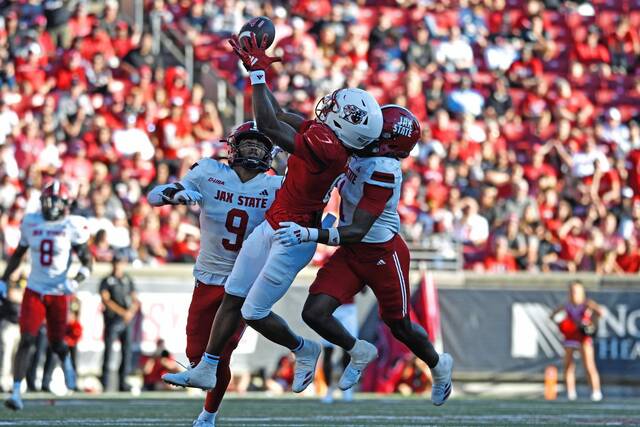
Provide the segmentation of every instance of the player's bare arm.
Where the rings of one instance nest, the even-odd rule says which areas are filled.
[[[7,264],[4,273],[0,279],[1,282],[7,283],[13,273],[19,266],[21,262],[23,257],[28,250],[28,246],[18,245],[18,246],[7,262]]]
[[[77,256],[81,264],[80,268],[74,279],[79,283],[83,282],[85,280],[90,276],[92,269],[92,257],[88,245],[86,244],[76,245],[72,247]]]
[[[294,153],[296,130],[286,122],[278,120],[276,113],[269,99],[270,91],[266,84],[257,84],[253,86],[252,103],[256,124],[259,130],[265,134],[276,144],[289,153]]]
[[[272,92],[269,90],[266,91],[272,106],[276,112],[276,116],[279,121],[284,122],[293,128],[298,132],[305,120],[302,116],[294,113],[288,112],[282,109]]]

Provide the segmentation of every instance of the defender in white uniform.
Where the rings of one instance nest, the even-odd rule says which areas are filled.
[[[49,344],[62,362],[66,385],[70,391],[76,388],[75,374],[67,346],[64,340],[67,324],[69,296],[74,293],[78,285],[90,275],[91,258],[87,245],[90,236],[87,221],[84,217],[66,215],[70,200],[68,189],[58,181],[54,181],[44,189],[41,196],[42,212],[25,215],[21,225],[21,237],[19,245],[9,260],[5,271],[0,282],[0,289],[4,289],[12,274],[19,266],[22,258],[29,249],[31,253],[31,270],[21,306],[20,321],[21,338],[14,364],[14,385],[12,395],[4,402],[9,409],[18,410],[23,408],[20,390],[21,383],[26,374],[34,350],[37,335],[42,323],[46,320]],[[75,278],[67,278],[72,259],[72,252],[76,253],[82,264]]]
[[[341,205],[341,225],[336,231],[340,236],[341,246],[319,272],[311,288],[303,313],[304,321],[323,337],[348,351],[352,357],[340,380],[339,387],[346,391],[359,381],[362,371],[378,355],[375,346],[352,336],[333,315],[337,307],[347,302],[367,284],[377,297],[381,317],[391,330],[394,336],[408,347],[431,368],[433,379],[432,404],[442,405],[451,393],[452,357],[447,354],[438,355],[423,328],[409,319],[410,299],[409,276],[410,254],[406,244],[399,234],[399,217],[397,212],[402,180],[400,159],[408,156],[420,137],[420,126],[414,115],[403,107],[391,105],[382,107],[384,121],[383,130],[379,141],[350,161],[344,180],[340,183]],[[285,245],[295,245],[305,241],[315,241],[331,244],[330,234],[324,230],[303,228],[294,223],[282,223],[275,236]]]
[[[264,219],[266,211],[273,201],[282,181],[282,176],[270,176],[264,173],[270,168],[272,158],[271,153],[273,146],[270,140],[256,129],[254,122],[247,122],[234,129],[227,140],[229,148],[229,165],[207,158],[199,160],[179,182],[156,187],[147,196],[150,203],[155,206],[170,204],[200,204],[201,247],[194,268],[195,285],[187,321],[187,344],[186,353],[193,367],[199,362],[205,350],[210,334],[213,321],[224,296],[224,287],[245,239]],[[214,426],[217,412],[231,377],[229,365],[231,354],[237,346],[245,328],[245,323],[241,320],[235,327],[235,332],[220,358],[216,387],[207,393],[203,410],[193,426]]]

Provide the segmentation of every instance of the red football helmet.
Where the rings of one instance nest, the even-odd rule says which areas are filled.
[[[224,141],[228,144],[228,161],[230,166],[238,165],[247,169],[256,170],[263,172],[271,168],[273,143],[267,136],[258,130],[254,121],[249,121],[235,127]]]
[[[61,218],[66,214],[66,210],[70,203],[71,198],[68,188],[58,180],[54,180],[43,189],[40,197],[42,208],[42,214],[47,221],[55,221]]]
[[[420,138],[421,134],[421,129],[418,119],[407,109],[397,105],[389,104],[381,107],[383,118],[383,128],[380,137],[377,142],[373,143],[371,149],[366,149],[371,155],[401,158],[407,158]]]

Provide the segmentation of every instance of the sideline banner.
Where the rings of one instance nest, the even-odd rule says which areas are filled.
[[[443,289],[439,290],[442,315],[442,330],[445,351],[450,352],[456,361],[456,370],[479,373],[503,373],[542,374],[546,365],[553,363],[561,363],[563,352],[562,337],[556,325],[549,317],[554,308],[566,301],[566,291],[490,289]],[[597,334],[594,338],[596,361],[601,374],[606,378],[613,380],[640,378],[640,292],[618,291],[592,291],[587,294],[605,309],[605,315],[600,319]]]

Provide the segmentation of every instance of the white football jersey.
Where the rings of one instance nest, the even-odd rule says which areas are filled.
[[[65,284],[72,259],[72,247],[84,244],[89,240],[90,234],[86,218],[73,215],[68,216],[56,221],[47,221],[40,212],[26,215],[22,221],[20,245],[29,247],[31,259],[31,269],[27,285],[29,289],[44,295],[60,295],[64,293]]]
[[[363,196],[365,184],[393,189],[393,194],[386,204],[384,210],[372,226],[362,241],[368,243],[381,243],[389,241],[400,230],[400,220],[397,210],[401,192],[402,176],[399,160],[388,157],[360,157],[352,156],[350,160],[342,181],[338,184],[341,198],[340,215],[340,226],[352,224],[354,213]]]
[[[201,283],[223,285],[231,271],[243,242],[258,224],[264,221],[265,215],[282,183],[282,176],[271,176],[261,173],[251,180],[243,183],[233,169],[227,165],[210,158],[204,158],[192,166],[190,170],[180,182],[185,188],[200,192],[203,196],[200,215],[201,247],[194,269],[194,275]]]

